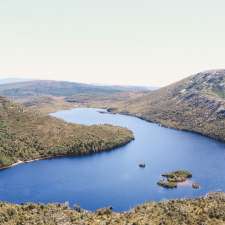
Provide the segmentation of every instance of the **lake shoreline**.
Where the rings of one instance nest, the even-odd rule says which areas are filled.
[[[79,104],[77,105],[69,106],[69,107],[61,109],[62,110],[50,110],[49,113],[52,114],[63,110],[63,111],[82,108],[88,108],[103,109],[107,111],[104,113],[114,114],[118,114],[122,115],[135,117],[144,121],[158,125],[162,127],[175,130],[180,131],[188,132],[200,135],[200,136],[207,137],[220,142],[225,143],[225,140],[224,140],[220,138],[202,133],[197,131],[185,129],[186,128],[180,128],[166,125],[160,122],[154,120],[148,119],[142,116],[138,116],[138,115],[127,112],[121,112],[116,109],[105,106],[100,107],[100,108],[90,105],[83,104]]]
[[[180,128],[166,125],[160,122],[154,120],[148,119],[142,116],[138,116],[138,115],[127,112],[123,112],[117,111],[117,109],[114,110],[116,111],[110,111],[110,108],[104,108],[102,109],[106,109],[109,114],[118,114],[122,115],[135,117],[141,120],[158,125],[158,126],[174,130],[178,131],[182,131],[190,133],[197,134],[201,136],[209,138],[222,143],[225,143],[225,140],[222,139],[218,137],[209,135],[196,131],[183,128]]]
[[[136,120],[135,117],[144,121],[148,122],[150,122],[143,119],[133,115],[127,115],[134,118],[131,121],[131,118],[127,119],[129,123],[125,122],[127,117],[120,116],[118,116],[123,114],[119,113],[112,113],[106,109],[102,109],[96,108],[92,111],[95,113],[98,113],[96,116],[99,117],[99,122],[101,122],[101,118],[102,118],[99,113],[100,113],[104,115],[105,113],[112,114],[118,114],[114,116],[119,117],[119,118],[116,123],[111,117],[113,117],[109,115],[105,115],[106,119],[103,117],[103,122],[108,121],[105,123],[108,123],[113,124],[114,122],[117,127],[118,125],[119,127],[118,122],[122,122],[123,126],[128,128],[135,133],[136,139],[138,144],[135,145],[135,149],[138,151],[141,150],[144,150],[144,144],[142,147],[142,142],[140,142],[140,135],[138,135],[137,130],[140,132],[146,130],[142,128],[143,122]],[[133,163],[131,163],[131,167],[129,171],[138,171],[137,174],[139,180],[140,175],[139,173],[143,174],[141,176],[151,172],[155,165],[155,161],[154,158],[150,157],[144,158],[144,155],[139,158]],[[116,149],[121,146],[116,146],[116,147],[112,149],[108,149],[98,152],[97,153],[93,152],[86,154],[77,154],[73,155],[69,154],[64,154],[51,156],[43,157],[36,158],[24,161],[20,161],[16,162],[13,164],[6,167],[0,169],[5,169],[17,166],[17,165],[25,163],[28,163],[41,160],[55,159],[61,157],[65,158],[67,160],[68,157],[81,158],[90,155],[94,154],[97,155],[100,153],[105,154],[109,151],[115,149],[116,151]],[[175,194],[170,196],[166,194],[166,196],[162,198],[159,195],[159,199],[155,198],[149,199],[145,200],[150,203],[153,202],[157,202],[164,201],[164,199],[168,199],[166,201],[171,200],[192,199],[197,197],[198,198],[212,192],[214,190],[206,189],[208,190],[204,191],[203,192],[201,188],[199,193],[195,193],[191,195],[186,195],[180,196]],[[69,123],[73,123],[82,124],[82,120],[79,120],[82,118],[84,122],[89,122],[87,121],[89,117],[86,118],[82,117],[80,118],[75,116],[73,120],[65,120]],[[130,208],[129,208],[125,206],[124,209],[119,209],[118,213],[119,212],[127,212],[127,210],[135,208],[136,205],[143,205],[142,201],[135,203],[135,200],[133,206],[130,205]],[[148,127],[152,127],[154,133],[154,129],[156,129],[156,135],[158,131],[161,136],[163,129],[163,128],[146,123],[145,126]],[[170,169],[166,169],[162,166],[160,166],[160,171],[156,173],[161,174],[162,174],[164,169],[167,171],[170,171],[174,169],[190,169],[185,166],[178,166],[180,167]],[[191,188],[193,182],[184,182],[180,184],[177,185],[180,187]],[[146,163],[147,167],[144,171],[140,170],[138,166],[140,162],[142,162]],[[152,183],[151,182],[151,176],[147,185],[150,185],[150,189],[156,187],[156,182]],[[93,208],[83,207],[82,208],[93,211],[94,210],[99,209],[108,205],[103,206],[99,205],[98,208],[92,209],[94,208],[92,205]],[[150,147],[150,149],[149,148],[149,144],[151,145],[151,143],[147,142],[145,143],[148,143],[148,147],[145,148],[149,150],[150,150],[150,151],[146,151],[146,154],[150,156],[150,155],[151,149],[155,151],[154,149]],[[147,182],[144,182],[142,185],[140,181],[139,189],[141,190],[145,188]],[[180,137],[180,135],[176,136],[176,132],[171,132],[167,130],[165,133],[167,134],[170,133],[175,134],[176,138]],[[132,124],[134,123],[140,123],[140,126],[137,126],[137,129],[136,131],[136,124],[135,125],[134,127],[129,125]],[[86,168],[89,169],[89,164],[85,164],[84,168],[81,167],[83,172]],[[71,203],[77,202],[73,201],[73,197],[71,198],[65,198],[71,200]],[[60,118],[60,113],[57,118],[64,120],[62,115]],[[50,162],[46,161],[44,165],[53,163],[54,162]],[[118,168],[123,168],[123,163],[122,165],[118,164]],[[117,210],[116,206],[115,204],[115,209],[114,207],[114,203],[112,202],[113,209]],[[148,139],[150,133],[148,133],[147,139],[145,140],[150,140],[152,139]],[[127,153],[130,149],[130,147],[129,146],[127,149],[126,147]],[[83,117],[83,113],[82,108],[80,112]],[[149,131],[147,129],[145,132],[151,132],[151,128]],[[113,166],[113,172],[117,171]],[[57,202],[57,197],[55,202],[55,200],[52,201],[52,203]],[[193,136],[189,134],[185,134],[188,136],[192,137]],[[31,165],[31,167],[36,166],[36,162],[35,164]],[[215,190],[219,190],[224,191],[224,190],[219,188]],[[94,118],[93,121],[90,121],[95,123],[96,121]],[[132,141],[128,141],[127,143],[123,144],[124,145],[125,145]],[[29,169],[29,166],[26,166],[25,169]],[[166,146],[162,147],[165,151]],[[196,170],[195,172],[193,171],[194,174],[197,175]],[[56,160],[55,163],[61,163]],[[113,156],[109,155],[108,159]],[[168,136],[169,140],[170,140],[171,136]],[[157,139],[156,143],[161,139]],[[23,168],[19,168],[19,170],[23,170]],[[205,184],[203,188],[207,188]],[[78,174],[74,173],[73,173],[74,176]],[[204,184],[205,183],[200,181],[200,183]],[[116,156],[120,158],[117,153]],[[90,158],[92,162],[92,155]],[[141,151],[137,154],[140,155]],[[202,142],[205,142],[204,138]],[[177,143],[176,145],[173,147],[177,147]],[[121,152],[125,150],[121,149]],[[176,149],[172,149],[174,153],[174,151]],[[104,167],[98,167],[102,169]],[[105,161],[103,161],[107,163],[109,162]],[[183,135],[182,134],[181,137],[183,137]],[[96,167],[92,167],[90,168],[94,168]],[[207,179],[209,178],[205,178],[203,179]],[[26,200],[23,202],[27,202]],[[151,140],[154,140],[154,136],[153,139]],[[198,180],[198,177],[197,179],[194,180]],[[90,112],[90,110],[87,111]],[[103,158],[105,158],[104,155]],[[192,171],[192,169],[189,170]],[[130,198],[129,201],[131,201]],[[91,114],[86,114],[89,115]],[[125,125],[128,124],[127,126]],[[79,178],[79,173],[78,176]],[[149,179],[144,179],[147,180]],[[147,190],[146,193],[148,192]]]
[[[23,224],[36,224],[37,220],[41,224],[46,224],[46,222],[53,224],[58,221],[65,223],[70,222],[70,224],[78,224],[87,225],[91,224],[95,225],[106,224],[165,224],[181,225],[181,221],[188,225],[199,224],[199,221],[207,225],[218,224],[224,224],[224,213],[225,207],[224,203],[225,199],[225,193],[219,192],[213,192],[197,198],[187,199],[164,200],[159,202],[150,201],[133,207],[127,211],[119,212],[114,211],[111,207],[105,208],[100,208],[94,211],[91,211],[80,208],[79,206],[71,207],[66,203],[58,203],[50,204],[34,203],[16,204],[5,202],[1,202],[0,213],[7,216],[7,219],[10,215],[10,220],[13,224],[19,221]]]
[[[78,157],[89,156],[95,154],[99,154],[116,150],[121,147],[125,146],[131,142],[136,138],[134,136],[132,139],[118,145],[114,147],[110,148],[97,152],[89,152],[85,154],[79,154],[81,153],[75,154],[61,154],[53,156],[39,157],[41,158],[32,159],[24,161],[20,160],[10,165],[2,167],[0,167],[0,171],[3,170],[9,169],[15,167],[19,165],[33,162],[43,160],[48,160],[65,157]]]

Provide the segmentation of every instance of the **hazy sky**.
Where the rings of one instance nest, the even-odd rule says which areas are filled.
[[[58,79],[92,83],[132,84],[161,86],[202,70],[225,68],[225,0],[113,0],[0,0],[0,78],[12,76],[17,77],[25,77],[47,79]]]

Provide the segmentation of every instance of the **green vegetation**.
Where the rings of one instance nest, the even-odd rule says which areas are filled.
[[[181,182],[185,182],[187,179],[192,177],[192,174],[189,172],[185,170],[177,170],[179,171],[175,171],[168,173],[163,174],[161,175],[167,179],[165,180],[166,179],[161,180],[158,182],[157,183],[158,185],[163,187],[166,188],[177,188],[177,183]]]
[[[132,132],[127,129],[109,125],[103,125],[99,126],[95,125],[91,126],[86,126],[66,123],[66,122],[27,109],[18,104],[15,104],[9,101],[4,98],[0,97],[0,168],[5,167],[21,161],[25,161],[42,158],[66,155],[83,155],[112,149],[125,144],[132,140],[133,136]]]
[[[193,131],[218,139],[225,141],[225,70],[203,72],[158,90],[148,92],[144,91],[130,92],[118,90],[99,90],[74,86],[68,83],[41,82],[5,85],[0,87],[0,94],[14,98],[35,109],[39,108],[45,113],[56,109],[73,107],[79,105],[111,108],[111,111],[134,115],[143,119],[177,129]],[[96,126],[88,126],[74,125],[28,110],[20,105],[14,104],[1,97],[0,102],[0,166],[3,167],[16,162],[61,155],[79,155],[108,150],[126,143],[133,139],[132,133],[126,129],[108,125]],[[201,225],[225,225],[225,193],[215,193],[203,198],[184,200],[174,200],[157,203],[153,202],[141,205],[125,213],[116,213],[108,209],[103,209],[93,213],[82,210],[72,210],[66,205],[59,204],[47,205],[33,204],[17,205],[5,203],[0,203],[0,225],[26,225],[30,224],[67,225],[71,224],[94,225],[100,224],[159,225]],[[188,171],[176,171],[163,175],[166,179],[158,182],[159,185],[169,188],[173,188],[192,176]],[[193,183],[192,188],[199,188],[199,184]]]
[[[176,171],[168,173],[162,174],[163,177],[166,177],[169,182],[183,182],[187,180],[187,179],[192,177],[192,175],[189,171],[183,170],[180,170]]]
[[[217,70],[213,71],[209,71],[196,74],[181,81],[157,90],[148,93],[141,96],[135,97],[126,102],[112,105],[114,109],[113,111],[136,116],[149,121],[161,124],[164,126],[178,129],[192,131],[220,140],[225,141],[225,103],[224,99],[225,93],[225,70]]]
[[[177,188],[177,183],[175,182],[171,182],[167,180],[161,180],[157,182],[158,185],[162,187],[170,189]]]
[[[50,204],[46,205],[38,204],[31,204],[19,205],[4,203],[0,203],[0,224],[3,225],[79,225],[101,225],[105,224],[114,225],[172,225],[179,225],[183,224],[188,225],[225,225],[225,193],[214,193],[202,198],[186,200],[174,200],[156,203],[157,202],[146,203],[135,208],[128,212],[120,213],[113,212],[110,208],[97,210],[97,212],[88,212],[77,207],[74,210],[69,208],[67,204]]]

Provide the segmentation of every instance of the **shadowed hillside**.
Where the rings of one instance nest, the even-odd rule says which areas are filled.
[[[214,71],[206,71],[189,77],[183,80],[145,95],[131,100],[114,109],[113,111],[118,111],[127,114],[132,114],[147,120],[162,124],[162,125],[174,128],[198,132],[211,137],[225,141],[225,70],[216,70]]]
[[[3,97],[0,97],[0,167],[4,167],[20,161],[26,161],[39,158],[50,157],[65,155],[79,155],[93,153],[111,149],[125,144],[132,140],[133,138],[132,132],[126,129],[109,125],[98,125],[89,126],[70,124],[58,119],[47,116],[43,116],[42,114],[27,109],[18,104],[13,103],[7,100]]]

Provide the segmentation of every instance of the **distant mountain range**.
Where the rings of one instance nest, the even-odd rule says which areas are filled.
[[[15,79],[11,79],[4,82],[3,80],[4,84],[0,84],[0,96],[4,96],[9,98],[12,100],[22,103],[27,106],[47,112],[74,107],[75,105],[93,102],[97,102],[102,107],[104,102],[120,101],[126,101],[132,95],[136,95],[143,92],[148,92],[150,88],[136,86],[98,85],[87,84],[62,81],[39,80],[23,81],[19,79],[17,83]]]
[[[4,96],[19,97],[42,95],[63,96],[72,96],[76,94],[92,94],[97,95],[102,94],[102,95],[106,94],[110,94],[114,93],[132,91],[147,91],[150,89],[146,87],[132,86],[119,86],[115,85],[111,86],[105,85],[97,85],[78,83],[63,81],[39,80],[26,81],[19,79],[18,80],[14,79],[6,79],[4,80],[0,80],[0,95]]]

